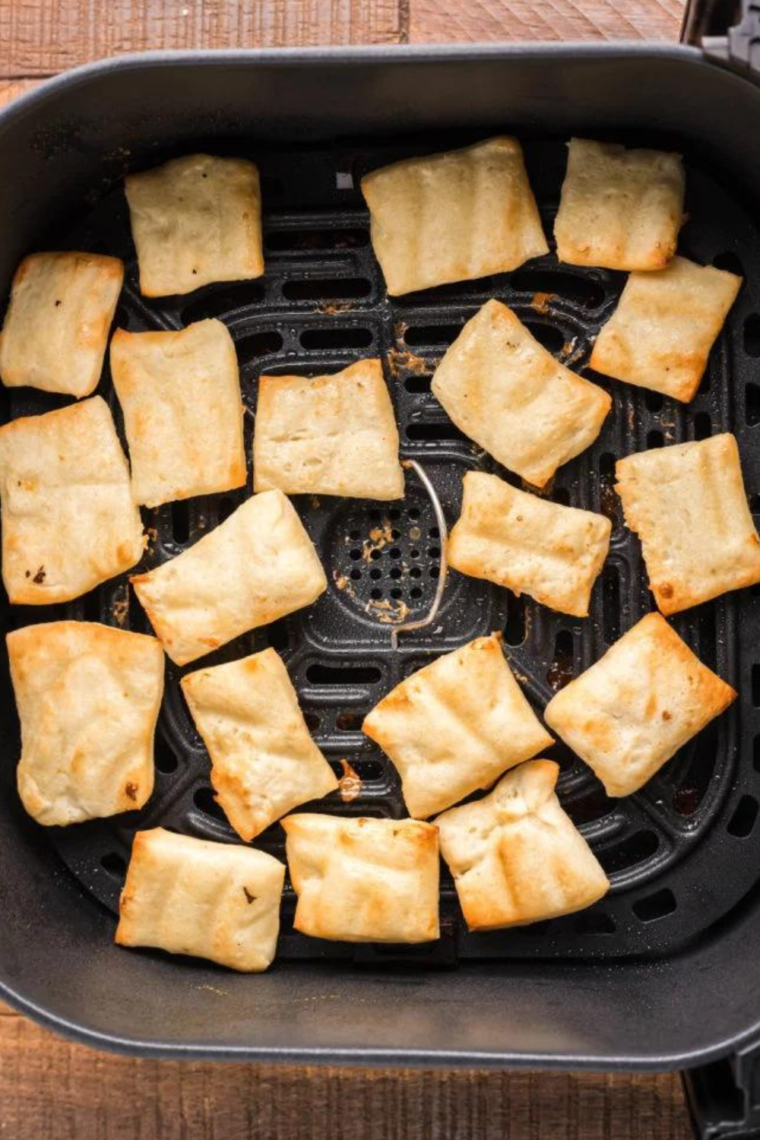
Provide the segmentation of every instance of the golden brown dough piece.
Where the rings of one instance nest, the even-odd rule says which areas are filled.
[[[154,779],[153,742],[164,682],[164,654],[159,642],[153,637],[87,622],[63,621],[32,625],[9,633],[7,640],[13,686],[21,725],[22,747],[17,776],[19,794],[27,812],[43,825],[66,825],[141,808],[152,794]]]
[[[206,841],[157,828],[136,834],[126,882],[120,901],[120,920],[114,940],[122,946],[159,948],[171,953],[201,957],[241,972],[261,972],[274,960],[279,930],[279,911],[286,867],[270,855],[248,847]]]
[[[370,210],[372,245],[384,274],[389,294],[396,295],[513,270],[532,258],[548,253],[548,247],[525,168],[520,142],[510,136],[499,136],[466,148],[420,158],[407,159],[374,171],[362,179],[361,188]]]
[[[413,817],[424,818],[446,809],[474,791],[489,786],[508,769],[535,755],[554,742],[536,717],[507,664],[498,635],[476,639],[458,650],[445,654],[400,683],[370,711],[363,724],[363,731],[380,745],[400,771],[406,808]]]
[[[602,374],[688,402],[695,396],[708,363],[709,355],[742,284],[742,278],[725,270],[700,265],[676,256],[667,268],[655,273],[631,273],[615,311],[598,336],[590,360],[590,366]]]
[[[276,487],[288,494],[338,495],[383,500],[398,499],[404,497],[404,475],[398,458],[399,438],[392,402],[383,377],[381,360],[371,359],[358,361],[337,374],[309,378],[296,376],[260,376],[254,436],[254,490],[263,491]]]
[[[407,819],[342,818],[318,814],[298,813],[281,821],[287,835],[286,852],[291,879],[298,896],[294,927],[302,933],[319,938],[354,942],[419,943],[439,938],[438,901],[439,871],[438,830],[429,824]]]
[[[598,435],[613,402],[606,392],[566,368],[538,343],[509,307],[491,299],[468,321],[443,358],[433,378],[432,390],[456,426],[500,463],[537,487],[543,487],[558,468],[591,445]]]
[[[504,775],[491,793],[478,801],[449,810],[435,820],[440,832],[441,852],[453,875],[460,904],[470,931],[491,930],[554,918],[586,908],[600,899],[609,889],[609,881],[593,853],[562,808],[554,791],[560,767],[550,760],[538,759],[523,764]]]
[[[141,292],[149,297],[188,293],[206,284],[258,278],[264,273],[261,227],[261,198],[258,169],[253,162],[238,158],[223,158],[197,154],[170,161],[162,166],[125,178],[125,191],[129,206],[133,238],[137,249]]]
[[[140,514],[131,497],[129,470],[106,402],[98,396],[40,415],[17,419],[0,428],[0,499],[2,503],[3,578],[11,603],[37,605],[71,600],[135,565],[143,555],[144,541]]]
[[[675,253],[679,231],[684,218],[683,210],[685,179],[681,155],[645,149],[628,149],[620,145],[575,138],[569,144],[567,169],[555,226],[559,261],[577,265],[603,267],[620,270],[658,270],[667,265]]]
[[[151,507],[175,500],[238,488],[247,481],[243,434],[243,413],[236,353],[231,336],[222,321],[211,319],[197,322],[180,331],[133,333],[118,329],[111,342],[110,355],[113,383],[123,411],[131,464],[134,501]]]
[[[622,501],[626,523],[641,539],[651,589],[660,610],[668,616],[728,592],[760,582],[760,541],[749,508],[743,482],[738,447],[734,435],[724,433],[707,439],[645,451],[620,459],[616,465],[617,489]]]
[[[649,613],[612,646],[601,659],[556,694],[545,708],[545,721],[596,773],[610,796],[626,796],[640,789],[678,750],[732,703],[737,693],[702,663],[659,613]]]

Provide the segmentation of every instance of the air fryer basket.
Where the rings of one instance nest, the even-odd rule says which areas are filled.
[[[357,180],[365,170],[397,157],[514,129],[524,140],[531,177],[548,230],[557,202],[569,132],[681,148],[687,163],[689,220],[680,245],[686,255],[744,273],[746,282],[698,396],[690,408],[599,378],[614,393],[615,411],[594,447],[558,472],[550,493],[555,500],[606,512],[615,522],[612,550],[587,621],[576,621],[452,572],[437,624],[389,645],[394,619],[426,612],[440,571],[440,543],[430,502],[411,472],[405,501],[389,504],[302,497],[295,502],[324,560],[331,586],[315,607],[230,644],[207,661],[225,660],[271,644],[285,656],[316,739],[337,768],[346,759],[362,778],[362,796],[347,805],[336,794],[318,808],[399,816],[404,810],[393,767],[359,731],[362,715],[391,685],[438,654],[494,629],[502,631],[510,660],[538,709],[572,673],[585,668],[650,606],[638,544],[622,527],[612,483],[615,456],[730,429],[738,435],[752,507],[760,509],[760,374],[760,230],[756,218],[760,168],[747,142],[760,110],[755,83],[689,48],[543,48],[221,54],[137,57],[74,72],[19,102],[0,117],[0,157],[14,175],[0,184],[0,208],[8,222],[0,254],[2,291],[21,253],[36,247],[86,248],[125,256],[128,281],[116,319],[129,329],[172,328],[211,315],[229,325],[240,357],[249,446],[260,372],[333,371],[359,356],[381,356],[396,405],[404,455],[425,465],[451,522],[457,517],[462,473],[492,463],[456,431],[429,393],[430,372],[463,323],[491,295],[508,302],[552,352],[583,371],[592,339],[615,305],[623,275],[558,266],[553,254],[509,275],[389,301],[371,251]],[[443,937],[430,948],[354,947],[308,940],[292,931],[293,896],[285,900],[280,958],[269,975],[244,979],[204,964],[112,947],[114,912],[132,833],[158,822],[223,842],[234,838],[210,796],[207,759],[185,710],[171,663],[157,746],[157,792],[143,813],[64,830],[44,831],[26,820],[13,790],[18,730],[4,661],[0,788],[0,995],[51,1025],[97,1045],[169,1056],[350,1059],[356,1062],[643,1066],[689,1066],[745,1051],[760,1034],[760,982],[755,975],[760,845],[760,595],[747,590],[686,613],[674,624],[705,661],[740,689],[736,707],[672,761],[641,794],[611,802],[586,768],[558,746],[561,797],[614,881],[610,897],[579,916],[501,934],[467,935],[448,879],[442,889]],[[267,272],[262,282],[208,288],[165,303],[140,299],[120,180],[124,172],[200,148],[255,156],[263,175]],[[169,558],[217,523],[245,496],[243,491],[145,512],[152,537],[145,566]],[[66,607],[3,608],[5,628],[67,615],[145,630],[143,613],[121,578]],[[711,1067],[695,1084],[694,1110],[706,1128],[716,1113],[739,1120],[754,1105],[754,1067],[749,1051],[729,1086],[726,1066]],[[56,398],[13,390],[2,418],[50,409]],[[281,854],[281,832],[273,827],[261,845]],[[118,415],[107,375],[101,388]]]

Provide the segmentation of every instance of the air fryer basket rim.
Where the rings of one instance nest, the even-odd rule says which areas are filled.
[[[623,1046],[604,1052],[549,1052],[477,1049],[364,1049],[302,1045],[290,1048],[270,1044],[218,1045],[191,1038],[181,1044],[155,1038],[112,1034],[60,1014],[28,998],[0,978],[0,998],[50,1028],[80,1042],[133,1055],[155,1057],[325,1063],[395,1065],[500,1066],[523,1066],[537,1068],[617,1068],[649,1070],[691,1067],[735,1052],[760,1036],[760,1019],[737,1021],[741,1028],[698,1050],[681,1049],[658,1053],[656,1047],[627,1054]],[[111,72],[138,71],[142,68],[173,69],[187,65],[224,69],[228,66],[310,66],[351,67],[371,62],[393,67],[419,63],[495,61],[571,61],[607,62],[630,59],[671,61],[702,70],[711,66],[697,49],[680,46],[633,44],[551,44],[291,49],[209,52],[157,52],[132,55],[87,65],[50,80],[21,97],[0,114],[0,146],[7,129],[34,111],[54,110],[58,95],[98,80]],[[625,971],[615,966],[622,986]],[[749,84],[734,76],[735,83]]]

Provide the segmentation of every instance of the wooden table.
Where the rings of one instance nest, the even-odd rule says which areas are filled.
[[[679,1079],[671,1074],[630,1077],[599,1074],[555,1075],[531,1073],[407,1072],[141,1061],[100,1054],[63,1041],[0,1005],[0,1140],[302,1140],[324,1136],[334,1140],[609,1140],[687,1140],[689,1130]],[[142,49],[545,39],[677,39],[683,0],[0,0],[0,102],[5,102],[43,78],[92,59]]]

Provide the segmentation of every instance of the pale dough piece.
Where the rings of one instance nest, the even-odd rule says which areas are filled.
[[[258,278],[264,273],[261,226],[261,198],[258,169],[253,162],[238,158],[222,158],[199,154],[168,161],[162,166],[125,178],[125,191],[129,206],[133,238],[137,249],[141,293],[149,297],[188,293],[206,284]]]
[[[0,337],[0,377],[7,387],[29,386],[50,392],[82,397],[90,395],[99,383],[109,333],[123,282],[123,264],[118,258],[83,252],[51,252],[29,255],[21,262],[14,276],[10,303]]]
[[[372,245],[385,277],[389,295],[396,295],[513,270],[529,260],[549,252],[518,140],[502,135],[459,150],[404,160],[374,171],[362,179],[361,188],[370,211]]]
[[[526,762],[504,776],[489,795],[475,802],[454,808],[435,819],[440,832],[441,853],[452,873],[463,914],[470,931],[485,931],[550,919],[581,910],[598,901],[610,889],[607,877],[588,845],[562,808],[554,790],[560,769],[555,762],[542,759]]]
[[[695,396],[707,366],[709,355],[742,284],[742,278],[730,272],[710,266],[702,266],[676,256],[667,268],[657,272],[630,274],[615,311],[602,329],[593,348],[589,366],[602,374],[688,402]]]
[[[659,613],[649,613],[612,646],[599,661],[555,695],[545,709],[545,721],[596,773],[610,796],[626,796],[639,790],[678,750],[732,703],[737,693],[702,663]]]
[[[289,811],[305,802],[323,797],[338,788],[338,780],[309,733],[285,665],[272,648],[245,658],[184,675],[180,683],[194,721],[205,743],[212,762],[211,779],[217,799],[235,830],[248,842]]]
[[[306,493],[386,500],[404,497],[404,475],[398,457],[399,437],[392,405],[379,359],[361,360],[336,374],[309,378],[294,376],[260,376],[254,437],[254,490],[261,491],[276,487],[289,494]]]
[[[558,259],[569,264],[624,270],[659,270],[669,263],[676,250],[678,234],[684,218],[685,177],[681,155],[645,149],[628,149],[620,145],[575,138],[569,144],[567,169],[555,226]]]
[[[27,812],[43,825],[66,825],[141,808],[152,794],[154,779],[153,742],[164,682],[164,655],[160,643],[153,637],[87,622],[61,621],[23,627],[6,635],[11,675],[21,726],[22,749],[17,774],[18,791]]]
[[[760,582],[760,542],[746,498],[737,443],[733,435],[726,433],[700,440],[642,452],[620,459],[616,465],[616,489],[622,500],[626,524],[640,536],[650,585],[659,609],[668,616],[730,591]]]
[[[176,664],[186,664],[250,630],[269,623],[312,603],[326,589],[327,581],[317,554],[291,502],[278,490],[256,495],[241,505],[223,523],[178,556],[151,571],[131,578],[135,591],[168,655]]]
[[[497,634],[475,640],[457,650],[446,654],[401,682],[369,712],[361,729],[385,750],[401,774],[403,795],[411,817],[426,818],[451,806],[476,790],[488,787],[502,774],[554,742],[538,720],[508,666]]]
[[[123,946],[157,947],[171,953],[204,958],[241,972],[262,972],[275,958],[285,866],[269,854],[247,847],[206,841],[157,828],[136,833],[126,881],[120,902],[120,918],[114,941]]]
[[[438,828],[429,824],[406,819],[343,818],[299,812],[281,821],[287,835],[286,852],[291,880],[298,897],[294,926],[299,932],[318,938],[353,942],[420,943],[439,938],[438,894],[439,880]]]
[[[123,412],[131,463],[133,496],[137,503],[153,507],[170,501],[238,488],[246,482],[246,465],[243,436],[243,411],[235,347],[227,328],[220,320],[211,319],[192,324],[183,330],[136,333],[117,330],[111,342],[110,357],[113,381]]]
[[[497,300],[490,300],[469,320],[446,353],[434,375],[432,390],[456,426],[500,463],[537,487],[543,487],[558,468],[591,445],[598,435],[612,404],[610,395],[564,366],[539,344],[511,310]]]
[[[2,544],[3,579],[11,602],[20,604],[44,604],[72,600],[135,565],[143,555],[144,540],[140,513],[131,496],[129,471],[107,403],[98,396],[40,415],[17,419],[0,428],[0,495],[3,525]]]
[[[591,590],[608,553],[611,525],[606,516],[554,503],[517,489],[496,476],[471,470],[464,477],[462,512],[450,535],[448,550],[449,565],[464,574],[489,580],[518,594],[525,593],[555,610],[581,617],[588,615]]]

